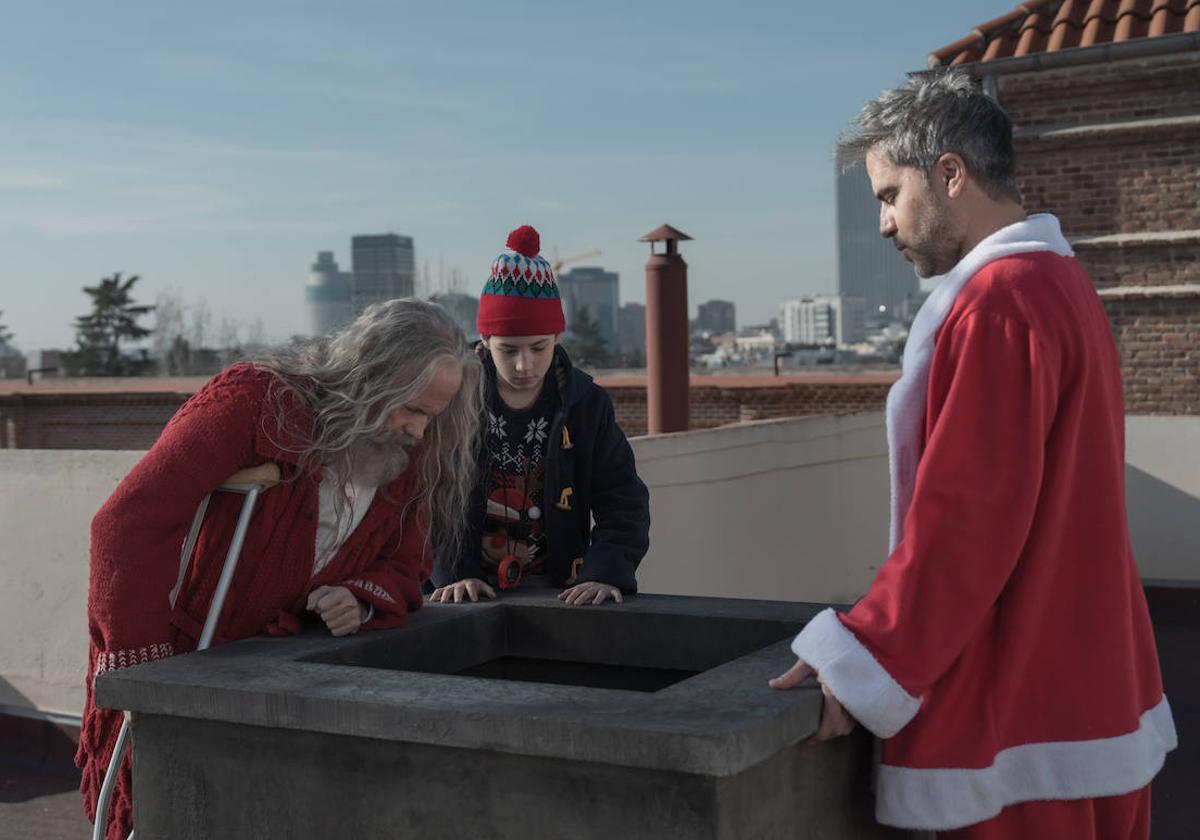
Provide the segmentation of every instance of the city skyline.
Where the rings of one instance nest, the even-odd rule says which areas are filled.
[[[621,303],[644,301],[642,269],[649,251],[636,238],[665,221],[696,237],[684,245],[692,301],[732,299],[743,323],[766,322],[784,298],[835,291],[833,144],[862,102],[925,64],[925,55],[996,13],[996,2],[928,0],[901,7],[880,2],[851,29],[833,7],[810,9],[769,2],[733,19],[717,5],[669,4],[626,15],[616,8],[568,9],[545,3],[519,15],[484,4],[451,10],[366,4],[358,16],[310,5],[283,14],[224,2],[182,11],[142,2],[102,10],[80,2],[65,13],[20,6],[7,22],[12,44],[0,61],[7,130],[0,140],[0,238],[11,276],[0,291],[0,310],[21,351],[72,345],[74,318],[88,309],[81,288],[117,271],[142,276],[137,300],[150,304],[166,290],[189,303],[204,299],[216,320],[262,321],[272,340],[303,332],[308,321],[302,289],[314,254],[361,231],[396,231],[415,240],[415,265],[458,269],[474,294],[509,229],[526,222],[540,228],[548,257],[599,249],[603,256],[588,263],[623,276]]]

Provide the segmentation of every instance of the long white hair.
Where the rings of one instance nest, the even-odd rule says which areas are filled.
[[[388,414],[417,400],[430,384],[439,367],[450,362],[462,368],[463,383],[443,413],[431,419],[419,450],[420,494],[413,502],[426,506],[430,518],[429,538],[455,553],[462,549],[467,503],[474,484],[481,405],[481,366],[459,326],[441,306],[414,299],[398,299],[369,306],[352,324],[333,336],[284,348],[256,362],[257,366],[276,375],[281,386],[275,389],[277,429],[283,439],[295,439],[301,417],[287,409],[288,404],[306,408],[312,417],[311,440],[296,452],[308,469],[324,469],[344,487],[351,477],[362,472],[364,453],[370,453],[369,443],[386,434]],[[338,506],[339,525],[345,511]]]

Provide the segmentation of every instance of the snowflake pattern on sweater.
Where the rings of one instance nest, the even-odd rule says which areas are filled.
[[[485,475],[486,509],[481,548],[481,566],[487,574],[494,575],[505,556],[514,555],[520,559],[523,575],[542,574],[545,549],[544,517],[544,487],[546,454],[555,404],[552,387],[543,387],[542,392],[531,408],[513,411],[493,392],[487,410],[486,437],[489,465]]]

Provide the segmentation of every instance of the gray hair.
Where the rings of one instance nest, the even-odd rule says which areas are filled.
[[[962,158],[971,177],[994,199],[1007,198],[1022,201],[1016,183],[1011,121],[998,102],[983,93],[966,71],[954,70],[933,75],[918,75],[896,88],[886,91],[861,109],[853,129],[842,136],[838,144],[839,158],[847,165],[862,162],[869,151],[879,150],[897,165],[913,167],[928,175],[943,154],[954,153]]]
[[[275,373],[281,386],[275,389],[277,430],[283,439],[309,440],[295,452],[306,469],[327,469],[344,485],[362,469],[361,459],[371,451],[370,442],[386,434],[388,414],[417,400],[430,384],[440,365],[450,362],[461,366],[464,382],[443,413],[431,419],[426,430],[417,465],[420,471],[419,496],[406,502],[429,510],[428,540],[459,551],[462,545],[466,507],[474,484],[482,392],[481,364],[470,349],[461,328],[441,306],[414,299],[399,299],[371,305],[345,329],[329,337],[295,345],[258,360],[257,367]],[[303,426],[311,411],[311,434]],[[288,405],[306,408],[303,416]],[[339,527],[345,510],[338,505]]]

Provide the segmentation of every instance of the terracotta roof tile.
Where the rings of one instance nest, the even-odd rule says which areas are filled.
[[[981,60],[981,51],[976,47],[960,52],[954,59],[952,64],[957,65],[962,64],[973,63]]]
[[[968,35],[931,53],[928,62],[930,67],[968,64],[1150,37],[1200,31],[1200,0],[1027,0],[1012,11],[975,27]]]

